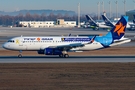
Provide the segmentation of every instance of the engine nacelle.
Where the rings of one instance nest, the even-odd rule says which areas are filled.
[[[38,53],[39,54],[52,55],[61,55],[62,53],[63,52],[58,49],[54,48],[46,48],[43,50],[39,50]]]

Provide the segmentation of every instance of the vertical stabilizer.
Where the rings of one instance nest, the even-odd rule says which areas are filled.
[[[128,16],[122,16],[121,18],[117,23],[108,34],[108,35],[112,35],[113,40],[120,39],[125,35],[125,31],[128,20]],[[110,33],[112,34],[109,34]]]
[[[86,15],[86,17],[89,22],[91,26],[97,26],[98,28],[98,26],[95,21],[94,21],[90,15]]]
[[[102,15],[102,17],[106,25],[109,26],[114,27],[114,26],[110,20],[104,15]]]

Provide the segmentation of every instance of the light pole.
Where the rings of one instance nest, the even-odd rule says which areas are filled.
[[[103,1],[101,2],[103,11],[104,13],[104,2]]]
[[[111,1],[109,1],[109,5],[110,13],[110,19],[111,17]]]
[[[100,2],[97,3],[98,9],[98,21],[100,18]]]
[[[118,18],[118,1],[115,2],[116,6],[116,18]]]
[[[126,9],[125,3],[126,5],[126,0],[123,1],[124,5],[124,13],[126,16],[126,10],[125,7]]]
[[[80,2],[78,5],[78,27],[80,27]]]
[[[133,3],[135,3],[135,0],[133,0]],[[134,4],[134,8],[135,10],[135,6]]]

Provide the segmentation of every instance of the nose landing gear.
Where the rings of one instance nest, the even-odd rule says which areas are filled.
[[[22,56],[22,50],[19,51],[20,55],[19,53],[18,56],[20,59]]]

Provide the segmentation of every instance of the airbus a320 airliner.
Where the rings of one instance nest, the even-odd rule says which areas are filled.
[[[128,18],[127,16],[123,16],[112,29],[112,30],[105,35],[103,36],[92,36],[94,37],[88,36],[70,36],[66,37],[62,36],[55,36],[51,37],[47,36],[39,37],[41,36],[35,37],[28,37],[30,36],[25,37],[21,36],[22,37],[15,37],[11,39],[7,42],[3,44],[3,48],[10,50],[16,50],[22,52],[20,51],[36,51],[39,53],[37,54],[54,55],[59,55],[59,57],[69,57],[68,52],[73,51],[75,52],[80,51],[97,50],[110,47],[113,46],[122,44],[127,43],[131,41],[129,38],[126,38],[124,37],[126,25],[127,25]],[[17,56],[19,57],[22,57],[21,53]]]

